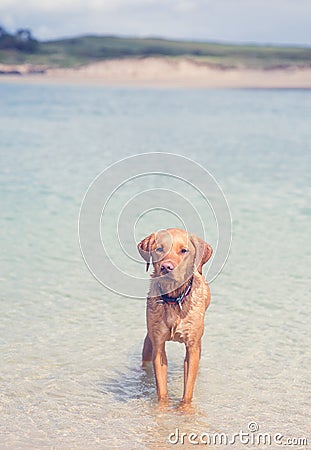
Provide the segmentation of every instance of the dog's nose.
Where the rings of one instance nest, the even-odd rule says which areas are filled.
[[[161,266],[161,271],[163,271],[168,272],[173,270],[174,268],[174,266],[172,262],[163,262]]]

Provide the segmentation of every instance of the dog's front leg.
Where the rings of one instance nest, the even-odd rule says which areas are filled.
[[[153,352],[152,347],[152,343],[148,333],[147,334],[144,341],[142,355],[142,364],[143,368],[147,363],[152,361],[152,354]]]
[[[159,402],[167,399],[167,358],[165,350],[165,341],[162,342],[153,343],[153,364],[156,381],[158,398]]]
[[[199,342],[186,346],[186,355],[184,363],[184,391],[182,401],[184,403],[190,403],[192,399],[194,387],[195,382],[198,370],[201,350],[201,340]]]

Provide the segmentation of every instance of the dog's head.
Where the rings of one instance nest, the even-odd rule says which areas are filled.
[[[195,235],[189,234],[185,231],[177,228],[173,228],[153,233],[141,241],[138,245],[138,249],[140,254],[146,262],[146,270],[148,270],[151,261],[154,268],[154,277],[164,277],[178,283],[182,283],[189,279],[196,269],[201,275],[203,265],[209,260],[212,254],[212,249],[210,245]]]

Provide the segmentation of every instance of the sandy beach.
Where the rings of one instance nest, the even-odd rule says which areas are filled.
[[[11,66],[0,64],[0,81],[7,81],[16,82],[20,81],[33,83],[37,82],[81,84],[89,84],[125,86],[173,87],[224,88],[291,88],[306,89],[311,88],[311,68],[284,69],[277,68],[266,70],[251,69],[243,67],[228,69],[215,67],[186,58],[174,59],[159,57],[118,59],[108,60],[74,68],[51,68],[39,66],[25,65]]]

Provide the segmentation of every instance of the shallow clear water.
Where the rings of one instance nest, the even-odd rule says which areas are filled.
[[[311,90],[176,90],[9,84],[0,85],[1,121],[1,322],[0,447],[5,448],[171,448],[167,437],[178,427],[181,432],[222,432],[230,434],[247,430],[248,423],[255,420],[263,433],[281,433],[286,437],[308,437],[310,405],[310,307],[307,282],[311,260],[308,244],[310,216]],[[80,203],[89,184],[97,174],[110,164],[126,156],[151,151],[170,152],[188,156],[203,165],[216,177],[229,202],[233,220],[233,239],[230,257],[222,273],[211,285],[212,303],[207,313],[202,357],[191,414],[176,410],[182,391],[183,346],[175,343],[168,344],[170,405],[168,411],[157,408],[153,375],[140,369],[140,351],[145,332],[145,306],[142,300],[124,298],[107,290],[94,279],[85,266],[79,250],[77,225]]]

